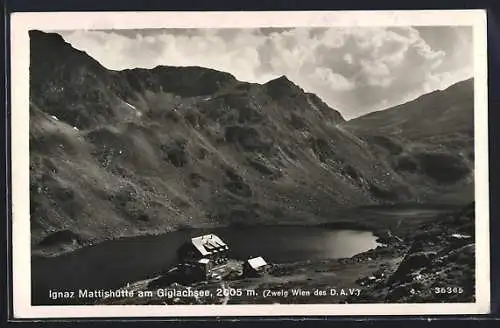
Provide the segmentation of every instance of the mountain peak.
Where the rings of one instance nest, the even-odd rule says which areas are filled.
[[[268,81],[265,85],[283,85],[296,86],[296,84],[289,79],[286,75],[285,75],[278,76],[280,77]]]
[[[31,39],[43,39],[45,43],[46,42],[60,42],[68,44],[67,43],[60,34],[48,32],[46,32],[39,30],[29,30],[28,34]]]
[[[467,90],[474,90],[474,78],[472,77],[455,83],[441,90],[441,91],[454,92],[467,92]]]
[[[271,80],[264,84],[267,89],[270,96],[276,99],[280,98],[293,96],[304,92],[300,87],[293,82],[287,77],[287,76],[283,75],[275,79]]]
[[[212,94],[225,86],[237,83],[237,79],[230,73],[219,71],[214,69],[197,66],[157,66],[150,71],[156,76],[164,91],[172,92],[184,96],[198,96]]]
[[[29,30],[30,46],[30,67],[36,70],[46,70],[46,73],[34,75],[43,76],[53,71],[56,66],[60,66],[64,63],[71,63],[71,65],[86,65],[96,70],[103,70],[104,68],[100,63],[84,51],[74,48],[68,41],[67,43],[60,34],[51,32],[46,32],[38,30]]]
[[[443,90],[435,90],[431,92],[420,96],[410,101],[387,109],[367,114],[349,121],[346,125],[358,131],[370,131],[377,130],[387,134],[395,134],[399,135],[404,132],[404,138],[417,140],[423,136],[443,136],[448,133],[454,135],[453,140],[457,141],[455,134],[459,132],[465,135],[471,135],[474,130],[474,91],[473,78],[456,83]]]
[[[155,234],[187,227],[262,223],[323,222],[332,218],[332,210],[357,207],[367,204],[435,200],[443,191],[460,189],[458,197],[468,197],[473,188],[469,178],[473,172],[473,92],[458,92],[446,98],[406,105],[406,109],[390,111],[352,123],[357,125],[351,131],[340,114],[314,94],[306,92],[283,75],[263,85],[238,82],[231,74],[197,66],[185,67],[166,66],[118,71],[108,70],[90,56],[74,48],[57,34],[31,31],[30,70],[30,178],[32,231],[30,238],[39,251],[64,250],[125,235]],[[418,147],[406,143],[409,138],[418,138]],[[441,143],[450,144],[448,153],[443,155]],[[64,231],[54,236],[54,231]],[[71,225],[71,232],[64,232]]]
[[[181,73],[188,74],[192,74],[196,73],[201,74],[211,74],[215,76],[223,77],[227,80],[237,80],[232,74],[214,69],[206,67],[196,66],[176,66],[158,65],[151,70],[159,72],[164,71],[175,71]]]

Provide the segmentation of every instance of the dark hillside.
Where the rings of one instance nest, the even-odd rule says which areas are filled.
[[[207,227],[232,224],[307,223],[334,220],[337,209],[373,204],[418,201],[460,188],[467,190],[471,185],[472,155],[459,153],[452,149],[452,142],[441,145],[431,140],[431,133],[422,139],[395,137],[375,120],[369,122],[377,129],[365,129],[365,120],[345,122],[340,113],[328,106],[315,95],[308,93],[284,77],[260,85],[238,81],[230,74],[200,67],[161,67],[118,71],[109,71],[84,52],[74,49],[57,34],[31,31],[30,96],[30,174],[32,242],[35,250],[56,253],[107,239],[135,235],[154,234],[186,227]],[[457,144],[465,150],[472,137],[466,127],[473,124],[463,119],[463,125],[451,124],[445,140],[452,140],[452,127],[457,127],[456,133],[468,135]],[[460,111],[461,102],[445,109],[453,112]],[[450,112],[442,120],[458,117]],[[425,183],[414,183],[422,177]]]
[[[457,83],[442,91],[436,91],[404,104],[382,111],[372,113],[345,123],[341,127],[357,135],[370,144],[373,152],[377,154],[381,161],[387,161],[398,174],[411,183],[425,185],[427,190],[422,196],[422,200],[442,199],[441,195],[447,195],[446,201],[473,201],[474,145],[474,80],[470,79]]]

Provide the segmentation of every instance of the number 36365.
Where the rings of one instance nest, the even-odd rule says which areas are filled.
[[[464,291],[465,290],[461,287],[435,287],[434,286],[433,291],[435,294],[462,294]]]

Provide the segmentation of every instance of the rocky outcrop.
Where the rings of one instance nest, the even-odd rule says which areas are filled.
[[[437,222],[427,223],[415,229],[413,234],[407,235],[405,239],[411,242],[394,272],[381,276],[376,274],[359,280],[358,283],[365,288],[362,297],[358,298],[351,297],[348,301],[353,303],[370,302],[412,303],[417,302],[473,302],[475,293],[475,248],[474,233],[467,228],[474,222],[474,203],[460,211],[440,217]],[[466,231],[471,234],[462,234]]]
[[[32,242],[36,251],[58,253],[62,244],[70,248],[126,236],[161,233],[184,227],[210,227],[244,222],[253,224],[318,222],[331,219],[336,210],[360,205],[417,201],[440,190],[435,184],[413,183],[416,179],[435,169],[436,161],[410,156],[417,164],[410,180],[407,170],[401,173],[391,158],[382,156],[379,147],[387,148],[398,157],[408,153],[403,141],[392,142],[382,138],[367,141],[346,129],[341,114],[313,94],[307,93],[284,76],[262,85],[238,81],[231,74],[201,67],[180,67],[160,66],[153,69],[109,70],[84,52],[75,49],[57,34],[30,31],[30,169]],[[454,163],[453,186],[469,178],[470,160],[460,156],[463,163]],[[79,238],[62,238],[60,243],[50,243],[51,251],[41,240],[60,231],[69,231]]]

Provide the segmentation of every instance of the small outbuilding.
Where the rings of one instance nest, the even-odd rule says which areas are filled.
[[[246,276],[251,277],[255,277],[260,276],[265,273],[266,273],[269,267],[269,266],[265,260],[261,257],[256,257],[248,259],[244,264],[243,267],[243,274]]]

